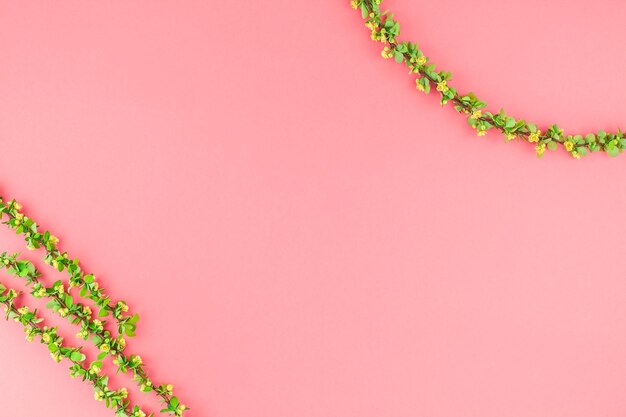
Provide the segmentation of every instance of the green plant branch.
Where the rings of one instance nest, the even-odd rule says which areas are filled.
[[[539,130],[535,124],[509,116],[502,109],[497,114],[482,110],[488,105],[471,93],[463,95],[448,84],[452,74],[446,71],[436,71],[435,67],[418,47],[416,43],[399,41],[400,25],[387,11],[381,12],[380,5],[383,0],[354,0],[349,3],[355,9],[360,9],[367,28],[371,31],[371,39],[386,45],[381,53],[384,58],[393,58],[396,62],[405,64],[413,74],[419,75],[416,81],[417,89],[428,94],[433,85],[440,95],[440,101],[442,105],[452,101],[457,112],[465,114],[468,124],[475,129],[479,136],[484,136],[490,129],[496,129],[504,135],[505,141],[518,140],[534,144],[537,156],[542,157],[547,149],[551,151],[561,147],[577,160],[591,152],[604,152],[610,156],[616,156],[626,149],[626,139],[620,129],[615,133],[600,131],[583,135],[564,135],[564,131],[555,124],[549,126],[545,131]]]
[[[14,200],[5,202],[0,195],[0,216],[3,212],[9,218],[4,223],[18,234],[23,236],[27,244],[27,248],[32,250],[43,247],[46,253],[43,261],[61,272],[65,271],[69,277],[69,288],[75,287],[79,288],[81,296],[90,299],[95,302],[99,309],[98,316],[105,317],[112,315],[117,322],[119,333],[131,337],[135,336],[136,324],[140,317],[136,314],[132,316],[123,314],[129,309],[124,300],[116,303],[111,302],[110,298],[100,286],[93,274],[86,274],[81,268],[77,259],[69,259],[67,252],[62,252],[57,248],[58,238],[46,231],[40,233],[34,220],[24,215],[21,211],[22,206]]]
[[[23,325],[27,341],[33,341],[37,336],[41,343],[47,345],[51,357],[57,362],[61,362],[64,357],[71,362],[70,373],[71,377],[80,377],[94,387],[94,396],[96,400],[104,401],[107,408],[114,409],[117,417],[146,417],[145,413],[136,405],[132,405],[128,399],[128,391],[124,388],[117,390],[109,390],[108,385],[108,376],[101,374],[102,362],[94,361],[87,367],[82,364],[87,357],[80,351],[82,347],[76,348],[64,345],[62,337],[57,334],[57,328],[39,327],[43,319],[37,317],[37,310],[32,311],[26,306],[16,308],[15,301],[19,294],[17,291],[0,283],[0,304],[4,305],[7,320],[11,318]]]
[[[91,317],[92,313],[89,307],[74,301],[73,297],[66,291],[62,281],[57,281],[50,287],[43,286],[39,278],[42,275],[32,262],[24,259],[18,259],[18,254],[9,255],[5,252],[0,254],[0,268],[5,268],[9,274],[24,278],[28,286],[32,287],[31,294],[36,298],[46,298],[50,299],[47,306],[62,317],[66,318],[71,324],[81,324],[81,331],[75,336],[86,341],[91,333],[93,344],[101,350],[97,360],[101,360],[108,356],[113,356],[118,372],[125,372],[132,371],[135,380],[141,391],[146,393],[154,391],[166,408],[166,412],[171,415],[181,415],[187,409],[184,404],[180,404],[178,398],[173,396],[173,388],[171,384],[154,384],[147,375],[141,357],[136,355],[126,356],[123,352],[126,346],[126,341],[121,334],[118,338],[113,338],[108,330],[104,330],[105,323]],[[175,414],[177,410],[181,410],[179,414]]]

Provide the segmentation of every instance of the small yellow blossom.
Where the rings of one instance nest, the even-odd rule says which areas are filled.
[[[448,85],[447,87],[447,82],[448,81],[444,80],[440,82],[439,82],[436,87],[437,91],[443,92],[447,92],[449,89]]]
[[[29,308],[26,306],[19,308],[18,311],[21,315],[24,315],[28,313],[29,312]]]
[[[581,155],[576,151],[574,151],[570,154],[576,159],[580,159],[581,157]]]
[[[51,338],[49,334],[48,333],[44,333],[42,336],[42,338],[43,342],[48,343],[50,342]]]
[[[129,309],[128,305],[124,302],[123,301],[119,301],[117,304],[120,309],[125,312],[127,312]]]
[[[55,236],[51,234],[48,241],[54,245],[58,244],[59,243],[59,239]]]
[[[83,309],[83,313],[88,316],[90,316],[92,313],[92,311],[90,307],[88,306],[84,306]]]
[[[147,415],[141,410],[137,410],[139,411],[135,411],[133,415],[135,417],[144,417]]]
[[[564,142],[564,146],[567,151],[570,152],[572,151],[574,147],[574,143],[568,140]]]
[[[476,110],[471,114],[471,118],[476,119],[478,119],[482,117],[482,111],[480,110]]]
[[[535,132],[530,133],[529,137],[528,138],[529,142],[533,143],[537,143],[539,140],[541,133],[541,131],[540,130],[536,130]]]
[[[512,140],[516,138],[516,135],[513,133],[510,133],[506,134],[507,141],[508,140]]]
[[[425,64],[427,61],[427,60],[426,56],[422,55],[417,60],[417,64],[421,66]]]
[[[60,353],[61,352],[58,351],[50,353],[50,356],[57,362],[61,362],[62,358]]]
[[[535,150],[537,154],[537,156],[541,156],[545,153],[546,147],[546,145],[544,144],[539,144],[535,146]]]
[[[137,355],[133,357],[132,362],[135,365],[141,365],[143,363],[141,357]]]
[[[128,397],[128,393],[127,389],[123,387],[123,388],[120,389],[119,392],[122,397],[122,398],[126,398]]]
[[[386,59],[388,59],[392,57],[391,52],[389,47],[385,46],[381,52],[381,56]]]
[[[420,83],[420,78],[419,78],[417,79],[416,80],[416,87],[419,91],[424,92],[425,90],[424,86]]]
[[[61,317],[65,317],[69,314],[69,310],[66,308],[62,308],[58,310],[58,312]]]
[[[357,2],[353,0],[353,1],[350,2],[351,7],[356,10],[358,6]]]
[[[477,132],[477,136],[480,136],[481,137],[486,135],[486,130],[482,129],[479,129]]]
[[[22,209],[22,205],[17,202],[14,202],[14,205],[13,205],[16,210],[20,210]]]
[[[101,370],[101,368],[99,365],[95,365],[93,363],[90,367],[89,372],[90,373],[94,375],[97,374],[99,374]]]
[[[95,392],[94,395],[95,400],[100,401],[102,401],[104,398],[104,392],[103,392],[99,390]]]
[[[174,388],[172,384],[168,384],[166,387],[167,392],[171,393],[173,392],[173,388]]]

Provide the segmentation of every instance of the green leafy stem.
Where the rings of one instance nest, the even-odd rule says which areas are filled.
[[[5,252],[0,254],[0,268],[6,269],[9,274],[24,278],[27,284],[32,287],[30,294],[37,298],[46,298],[51,299],[46,306],[73,324],[81,324],[81,331],[75,336],[86,341],[92,335],[91,341],[101,351],[96,359],[101,360],[109,356],[114,357],[114,363],[117,367],[117,373],[132,371],[134,379],[142,392],[149,392],[154,391],[163,403],[167,405],[166,411],[170,414],[175,415],[177,410],[183,411],[187,408],[175,397],[171,396],[173,388],[171,384],[164,384],[156,385],[149,379],[140,356],[134,355],[126,356],[123,352],[127,343],[121,334],[118,338],[113,338],[108,330],[104,329],[106,322],[91,318],[92,312],[90,307],[77,302],[73,298],[66,290],[62,281],[57,281],[49,287],[43,286],[40,279],[42,274],[30,261],[23,259],[18,259],[17,254],[9,255]]]
[[[538,157],[542,157],[547,150],[555,150],[560,147],[564,149],[574,158],[578,159],[592,152],[604,152],[613,158],[626,149],[626,138],[621,130],[615,133],[606,132],[602,130],[584,135],[564,135],[564,131],[555,124],[549,126],[545,131],[539,130],[535,124],[521,119],[517,119],[506,114],[504,110],[494,113],[482,110],[488,105],[471,93],[463,95],[448,84],[453,74],[447,71],[437,71],[434,64],[429,63],[429,59],[415,43],[398,40],[400,25],[389,12],[380,10],[381,0],[351,0],[351,6],[355,9],[360,9],[367,28],[371,31],[371,39],[386,44],[381,53],[384,58],[394,59],[398,63],[404,63],[413,74],[417,74],[416,85],[418,90],[429,93],[432,85],[439,94],[442,106],[451,101],[456,110],[466,116],[468,124],[475,129],[479,136],[484,136],[490,129],[496,129],[504,135],[505,141],[521,140],[535,145],[535,151]]]
[[[123,335],[134,337],[139,318],[138,314],[130,315],[123,314],[130,308],[124,301],[112,302],[110,296],[100,287],[93,274],[86,274],[81,268],[77,259],[71,259],[66,252],[61,252],[57,247],[60,240],[48,231],[40,232],[37,223],[22,212],[22,206],[14,200],[6,201],[0,196],[0,215],[5,214],[8,220],[2,222],[18,234],[23,236],[29,249],[34,250],[40,248],[45,250],[44,262],[60,272],[66,271],[69,279],[67,290],[62,282],[58,281],[50,288],[44,288],[38,280],[40,274],[29,261],[15,259],[11,267],[27,278],[27,283],[33,284],[33,295],[49,296],[53,298],[46,306],[59,314],[81,323],[80,337],[84,340],[92,333],[92,342],[101,349],[106,345],[109,350],[100,354],[117,354],[114,362],[118,368],[118,372],[132,370],[136,382],[144,392],[154,391],[165,406],[160,412],[180,417],[188,409],[173,393],[173,386],[169,384],[153,385],[142,366],[141,357],[134,355],[127,356],[122,353],[125,343]],[[104,323],[97,319],[91,320],[91,310],[79,303],[75,303],[69,292],[74,286],[79,290],[79,295],[93,301],[99,308],[98,317],[103,318],[111,316],[116,320],[119,335],[115,339],[109,332],[104,330]],[[3,259],[12,259],[5,254]],[[20,262],[21,267],[15,262]]]
[[[58,335],[56,327],[49,328],[46,326],[42,327],[38,324],[44,320],[37,316],[37,310],[32,311],[26,306],[18,308],[15,304],[19,292],[0,283],[0,304],[4,305],[7,320],[11,319],[22,324],[28,341],[32,341],[37,337],[42,344],[46,344],[51,356],[56,362],[61,362],[64,357],[71,362],[70,373],[71,377],[80,377],[94,387],[94,399],[105,402],[106,407],[114,409],[117,417],[147,417],[138,405],[132,405],[128,399],[128,392],[125,387],[118,390],[108,389],[108,376],[101,374],[102,362],[98,361],[91,362],[89,366],[82,365],[86,358],[79,348],[63,345],[63,338]]]

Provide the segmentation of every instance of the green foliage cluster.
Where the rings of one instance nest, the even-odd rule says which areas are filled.
[[[63,347],[61,338],[56,334],[56,328],[40,327],[42,320],[27,306],[18,308],[14,305],[19,292],[0,283],[0,303],[4,305],[7,319],[12,318],[23,324],[27,340],[31,341],[38,337],[41,342],[48,345],[51,356],[58,362],[65,358],[71,361],[70,374],[74,377],[80,377],[94,386],[96,400],[104,401],[107,407],[114,409],[117,417],[146,417],[145,412],[130,403],[127,390],[123,388],[116,391],[108,389],[108,376],[101,374],[102,360],[108,357],[112,358],[118,372],[130,372],[142,392],[154,392],[163,405],[161,412],[173,416],[181,416],[188,409],[173,393],[173,386],[169,384],[156,384],[148,377],[141,356],[123,353],[127,345],[124,336],[134,337],[140,316],[127,314],[129,308],[124,301],[113,302],[99,285],[94,275],[84,273],[76,259],[71,259],[66,252],[61,252],[57,247],[59,240],[47,231],[40,232],[36,222],[23,214],[21,205],[14,200],[5,202],[0,196],[0,216],[5,215],[3,223],[23,237],[29,249],[43,248],[45,252],[44,262],[61,272],[66,271],[69,277],[67,286],[61,279],[47,286],[41,281],[42,273],[28,260],[19,258],[17,254],[0,253],[0,269],[4,269],[10,274],[24,279],[33,297],[47,299],[47,307],[73,324],[80,326],[80,330],[76,335],[79,339],[92,342],[100,351],[97,359],[87,367],[82,365],[86,358],[81,352],[82,346],[77,348]],[[79,291],[79,296],[94,302],[99,312],[95,315],[90,307],[77,300],[70,292],[75,286]],[[117,337],[106,329],[106,317],[113,317],[117,325]]]
[[[438,92],[442,106],[451,101],[456,111],[465,115],[470,126],[476,130],[478,136],[484,136],[491,129],[499,130],[507,141],[519,140],[534,144],[537,156],[542,157],[547,150],[565,149],[573,158],[579,159],[593,152],[604,152],[613,158],[626,149],[626,138],[621,130],[615,133],[601,131],[584,135],[565,135],[563,130],[555,124],[542,131],[533,123],[507,115],[504,110],[494,113],[484,110],[488,104],[478,99],[473,93],[463,95],[448,84],[453,74],[446,71],[437,71],[435,66],[415,43],[398,40],[400,25],[388,11],[381,11],[380,5],[383,0],[351,0],[351,6],[355,9],[360,10],[366,26],[371,31],[371,39],[385,45],[380,55],[387,59],[393,59],[398,63],[408,66],[409,73],[416,74],[416,89],[429,94],[433,86]]]

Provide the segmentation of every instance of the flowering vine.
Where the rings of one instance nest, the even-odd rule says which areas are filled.
[[[534,145],[537,156],[542,157],[547,150],[555,150],[560,147],[566,151],[574,158],[579,159],[591,152],[604,152],[613,158],[626,149],[626,138],[621,130],[615,133],[600,131],[583,135],[565,135],[564,130],[554,124],[542,131],[533,123],[507,115],[504,110],[494,114],[484,110],[487,104],[476,97],[473,93],[461,94],[449,84],[452,74],[447,71],[437,71],[435,66],[423,52],[416,43],[398,40],[400,25],[389,12],[380,10],[381,0],[351,0],[352,8],[360,10],[366,26],[371,31],[371,39],[385,45],[381,52],[382,58],[393,59],[400,64],[404,63],[412,73],[417,75],[415,88],[428,94],[433,86],[439,94],[442,106],[451,101],[456,111],[465,115],[470,126],[476,130],[478,136],[485,136],[489,130],[496,129],[502,133],[506,141],[520,140]]]
[[[126,346],[126,341],[122,334],[115,338],[103,326],[107,323],[97,319],[92,319],[92,312],[90,307],[75,301],[70,293],[66,290],[62,281],[57,281],[49,287],[45,287],[38,278],[42,275],[37,269],[32,262],[24,259],[18,259],[17,254],[9,255],[5,252],[0,254],[0,268],[6,269],[9,274],[24,278],[27,284],[32,287],[30,294],[37,298],[46,298],[50,299],[47,306],[62,317],[64,317],[73,324],[80,324],[81,330],[75,335],[86,342],[91,334],[93,344],[101,351],[96,359],[101,360],[109,356],[114,357],[113,362],[117,367],[118,372],[132,372],[134,379],[142,392],[149,392],[154,391],[163,403],[174,408],[172,414],[179,410],[181,415],[186,408],[185,404],[180,404],[177,398],[172,396],[173,386],[169,384],[154,384],[147,375],[141,357],[137,355],[126,356],[123,351]]]
[[[61,362],[64,358],[69,360],[72,364],[70,368],[70,376],[78,377],[94,386],[94,399],[105,402],[106,407],[114,409],[116,417],[146,417],[146,413],[136,405],[132,405],[128,399],[128,392],[125,387],[118,390],[111,390],[108,386],[108,376],[101,374],[102,362],[98,361],[91,362],[88,366],[82,365],[86,358],[79,348],[63,345],[63,338],[58,335],[56,327],[49,328],[46,326],[42,327],[38,324],[44,320],[37,317],[37,310],[31,311],[29,307],[25,306],[17,308],[15,301],[19,294],[16,290],[7,287],[0,283],[0,302],[4,307],[7,319],[14,319],[14,321],[22,324],[28,341],[32,341],[37,337],[42,344],[46,344],[51,356],[56,362]]]
[[[93,274],[86,274],[81,268],[77,259],[71,259],[66,252],[61,252],[57,247],[60,240],[48,231],[39,231],[37,223],[22,212],[22,206],[14,200],[6,201],[0,197],[0,215],[6,215],[6,220],[2,222],[18,234],[23,236],[29,249],[43,248],[45,251],[44,262],[60,272],[66,271],[69,277],[69,282],[67,286],[60,280],[47,287],[39,280],[41,274],[30,260],[18,259],[17,254],[9,255],[5,252],[0,255],[0,268],[6,269],[10,274],[25,278],[27,285],[31,286],[31,294],[36,298],[46,298],[50,300],[45,306],[73,323],[80,325],[80,330],[76,337],[86,341],[91,335],[91,341],[100,351],[97,359],[87,371],[100,370],[104,358],[111,356],[118,372],[132,372],[133,378],[142,392],[154,392],[164,406],[159,412],[181,417],[188,408],[173,393],[173,386],[169,384],[154,384],[147,374],[140,356],[123,354],[127,343],[123,335],[134,337],[139,316],[125,314],[130,309],[124,301],[112,302],[110,296],[100,287]],[[76,301],[70,292],[75,286],[79,291],[79,295],[93,301],[98,307],[98,318],[94,318],[90,307]],[[126,409],[127,404],[116,401],[115,406],[123,405],[124,409],[119,408],[116,412],[118,416],[144,417],[145,413],[138,409]],[[101,389],[96,392],[96,399],[105,399],[109,405],[115,396],[95,379]],[[107,322],[99,319],[111,316],[116,320],[118,332],[116,337],[103,327]],[[12,302],[18,294],[14,291],[9,291],[10,296],[4,300],[0,296],[0,303],[5,303],[10,315]],[[27,333],[34,337],[40,332],[27,321]],[[55,359],[63,357],[65,350],[58,349],[53,352]],[[84,377],[86,375],[79,367],[72,370],[73,374]],[[74,359],[80,358],[74,354]]]

